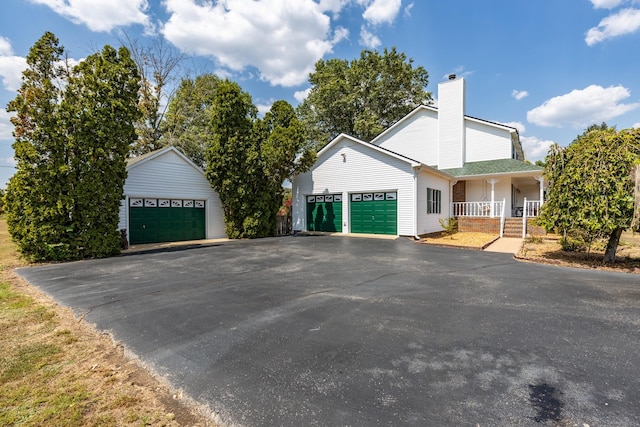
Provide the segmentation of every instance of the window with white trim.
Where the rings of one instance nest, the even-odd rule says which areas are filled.
[[[441,190],[434,189],[430,188],[427,188],[427,214],[441,214]]]

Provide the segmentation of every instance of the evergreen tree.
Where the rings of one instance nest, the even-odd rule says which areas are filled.
[[[212,137],[207,153],[207,163],[206,174],[212,186],[220,196],[225,216],[226,233],[229,238],[254,238],[274,235],[276,225],[276,214],[282,204],[282,182],[294,174],[306,171],[315,159],[315,153],[304,144],[307,140],[303,125],[299,122],[292,107],[284,101],[276,101],[263,120],[257,119],[257,110],[248,94],[235,83],[226,80],[218,83],[209,110]]]
[[[15,141],[13,145],[17,162],[17,171],[8,184],[6,200],[7,220],[10,232],[22,253],[33,260],[61,260],[108,256],[119,252],[118,214],[126,173],[126,158],[131,142],[135,137],[134,123],[139,114],[137,104],[139,87],[137,70],[126,49],[115,50],[107,45],[101,52],[91,55],[72,70],[61,65],[64,51],[54,34],[47,32],[32,47],[27,58],[28,69],[23,73],[23,82],[16,98],[9,103],[8,110],[16,112],[13,122]]]

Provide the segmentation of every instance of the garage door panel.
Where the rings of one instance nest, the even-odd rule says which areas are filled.
[[[396,193],[359,193],[351,195],[350,202],[351,232],[365,234],[382,234],[397,235],[397,201]]]
[[[153,199],[144,199],[144,204],[138,201],[142,199],[132,199],[129,209],[129,236],[131,244],[153,243],[205,239],[206,235],[206,219],[204,201],[199,201],[196,207],[193,200],[187,201],[178,201],[163,199],[153,201]]]
[[[307,231],[338,232],[342,232],[342,203],[340,195],[323,195],[319,196],[307,196]]]

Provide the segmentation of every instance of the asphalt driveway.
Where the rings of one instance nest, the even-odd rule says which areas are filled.
[[[210,409],[213,416],[227,425],[258,426],[371,426],[382,425],[459,426],[558,425],[621,426],[640,425],[640,276],[517,263],[510,255],[424,246],[403,239],[385,240],[321,236],[302,236],[221,243],[208,247],[129,255],[114,258],[20,269],[21,276],[115,338],[171,384]]]

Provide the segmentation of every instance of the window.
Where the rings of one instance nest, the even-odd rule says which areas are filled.
[[[427,188],[427,214],[441,214],[441,190]]]

